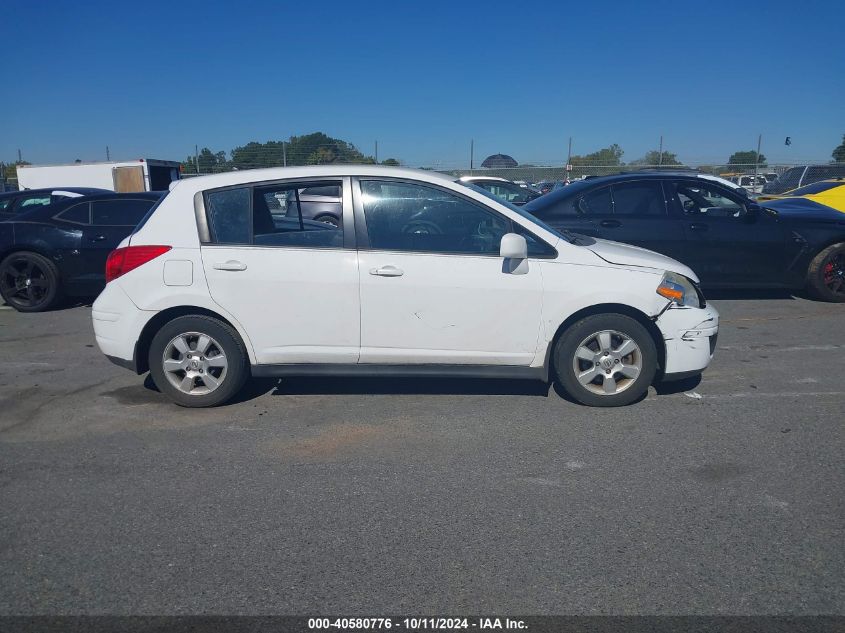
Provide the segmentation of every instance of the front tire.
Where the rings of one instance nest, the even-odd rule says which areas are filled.
[[[845,243],[838,243],[830,246],[823,250],[813,259],[808,268],[807,284],[808,288],[815,297],[821,300],[831,302],[845,302]]]
[[[249,360],[243,343],[233,328],[217,319],[201,315],[191,315],[176,318],[166,324],[157,332],[150,345],[149,356],[150,373],[158,389],[180,406],[201,408],[219,405],[231,399],[242,387],[249,375]]]
[[[37,253],[24,251],[10,254],[0,262],[0,294],[5,302],[20,312],[42,312],[54,307],[61,298],[60,277],[57,267],[51,260]]]
[[[635,402],[644,396],[653,380],[657,369],[657,351],[654,341],[646,328],[633,318],[620,314],[600,314],[586,317],[568,328],[559,339],[554,351],[554,366],[557,377],[564,390],[574,399],[584,405],[602,407],[622,406]]]

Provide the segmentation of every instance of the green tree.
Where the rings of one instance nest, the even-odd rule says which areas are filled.
[[[611,146],[583,156],[577,155],[572,156],[570,160],[570,164],[577,165],[617,166],[622,165],[621,159],[624,153],[620,146],[616,144],[612,144]]]
[[[766,157],[761,153],[758,158],[757,152],[753,150],[747,151],[738,151],[734,153],[729,157],[728,164],[731,165],[752,166],[756,164],[761,167],[766,167]]]
[[[232,150],[230,166],[242,169],[262,167],[305,165],[343,163],[375,164],[373,157],[364,155],[352,144],[342,140],[330,137],[320,131],[302,136],[292,136],[286,141],[251,142]]]
[[[832,151],[832,156],[836,162],[845,162],[845,134],[843,134],[842,143]]]
[[[5,181],[17,180],[17,167],[23,165],[30,165],[29,161],[16,161],[11,163],[7,163],[0,161],[0,181],[5,178]]]
[[[394,158],[389,158],[382,161],[381,164],[387,166],[400,166],[400,161]]]
[[[226,155],[225,151],[213,152],[208,148],[204,147],[197,156],[188,156],[182,164],[183,171],[187,173],[198,173],[205,174],[214,173],[226,170],[227,164]],[[199,169],[196,168],[198,163]]]
[[[659,165],[666,166],[675,166],[684,164],[677,160],[677,154],[664,150],[662,153],[662,159],[660,150],[651,150],[646,153],[644,157],[635,160],[628,163],[631,165],[655,166]]]

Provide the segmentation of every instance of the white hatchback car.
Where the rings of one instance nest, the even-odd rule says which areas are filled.
[[[97,345],[112,361],[140,373],[149,370],[158,388],[179,405],[201,407],[221,404],[236,394],[249,376],[272,377],[294,375],[471,376],[549,380],[551,374],[576,401],[595,406],[621,406],[641,398],[655,379],[670,379],[702,373],[711,360],[718,328],[718,312],[704,301],[693,272],[683,264],[648,250],[556,231],[478,187],[463,185],[434,172],[370,166],[345,165],[244,171],[180,180],[108,259],[106,288],[92,306]],[[296,193],[306,187],[340,186],[343,214],[338,227],[302,218]],[[281,195],[291,202],[285,216],[271,214],[272,203]]]

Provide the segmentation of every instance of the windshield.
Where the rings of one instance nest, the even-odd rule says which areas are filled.
[[[511,210],[554,235],[572,244],[573,240],[536,217],[522,208],[515,205],[500,198],[483,188],[471,183],[463,183],[469,188],[500,204],[504,205]]]
[[[836,187],[845,185],[845,181],[822,181],[801,187],[788,192],[787,195],[792,196],[800,196],[818,194]]]

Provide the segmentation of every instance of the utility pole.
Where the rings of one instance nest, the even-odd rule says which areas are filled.
[[[286,153],[286,142],[282,140],[283,158],[283,166],[285,167],[287,166]]]
[[[107,161],[110,161],[110,152],[108,144],[106,147],[106,157]]]
[[[198,147],[199,146],[195,145],[195,166],[196,174],[199,175],[200,173],[199,169],[198,156]]]
[[[474,139],[471,139],[470,152],[470,171],[472,171],[474,167]]]
[[[757,153],[755,158],[755,162],[754,177],[755,175],[753,186],[755,187],[757,186],[758,166],[760,163],[760,158],[761,146],[762,134],[758,135]]]
[[[375,140],[374,147],[374,155],[375,163],[378,164],[378,140]]]
[[[659,153],[658,166],[662,166],[663,152],[663,135],[660,136],[659,145]]]
[[[571,161],[572,138],[571,136],[570,136],[568,140],[568,149],[567,160],[566,164],[569,165]]]
[[[21,163],[22,161],[22,157],[21,150],[19,149],[17,150],[18,158],[18,163]]]

